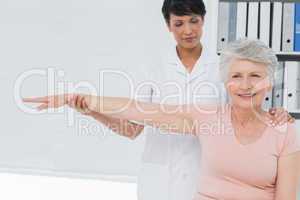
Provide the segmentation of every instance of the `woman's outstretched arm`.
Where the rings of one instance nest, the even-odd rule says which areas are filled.
[[[204,112],[207,110],[205,105],[203,110],[199,106],[191,105],[173,105],[149,103],[137,101],[128,98],[116,97],[107,97],[77,94],[67,94],[63,95],[50,96],[34,98],[25,98],[23,102],[41,103],[38,107],[39,110],[50,108],[48,107],[57,108],[66,105],[73,107],[76,102],[82,105],[87,104],[87,112],[97,112],[114,118],[137,121],[143,124],[153,126],[161,129],[167,131],[181,133],[195,134],[196,123],[202,120],[207,120],[208,116],[216,113]]]

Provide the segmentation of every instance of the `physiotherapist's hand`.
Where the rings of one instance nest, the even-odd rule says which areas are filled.
[[[72,96],[72,97],[68,103],[69,106],[84,115],[92,115],[94,112],[91,111],[88,106],[88,102],[90,101],[90,96],[88,95],[84,95],[76,94]]]
[[[272,122],[270,123],[274,126],[280,125],[278,126],[280,126],[288,122],[293,123],[295,122],[295,120],[284,108],[280,107],[278,108],[271,108],[268,113],[268,117]]]

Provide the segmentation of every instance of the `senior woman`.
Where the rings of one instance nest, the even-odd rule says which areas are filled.
[[[288,123],[282,126],[272,127],[267,120],[267,112],[262,109],[262,104],[267,92],[272,89],[272,84],[274,76],[274,69],[278,62],[275,53],[260,41],[252,40],[239,40],[230,44],[221,55],[221,74],[230,98],[229,103],[224,105],[200,105],[196,104],[182,105],[173,105],[145,103],[126,98],[110,97],[101,97],[79,94],[72,94],[56,96],[24,99],[25,102],[43,103],[37,108],[44,109],[51,107],[59,107],[67,104],[72,107],[80,110],[84,113],[92,111],[100,112],[113,117],[138,121],[147,125],[153,126],[172,133],[179,133],[192,134],[198,137],[202,145],[202,156],[199,186],[195,199],[199,200],[220,199],[264,200],[296,200],[297,176],[297,166],[300,155],[300,142],[299,137],[293,124]]]

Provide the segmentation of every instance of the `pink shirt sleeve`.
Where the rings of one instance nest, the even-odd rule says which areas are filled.
[[[282,142],[282,147],[280,152],[280,156],[286,156],[293,153],[300,151],[300,136],[296,129],[295,124],[291,124],[289,123],[287,127],[287,132],[285,133],[285,137],[282,137],[283,141]]]

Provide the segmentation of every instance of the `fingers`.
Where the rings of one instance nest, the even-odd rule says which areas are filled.
[[[80,106],[80,108],[84,110],[86,109],[84,97],[81,99]]]
[[[275,117],[275,121],[274,119],[275,123],[275,126],[280,125],[280,126],[284,124],[288,121],[288,118],[287,113],[284,112],[279,114],[277,115],[279,116]]]
[[[76,99],[76,103],[74,104],[76,104],[76,108],[80,110],[81,108],[81,106],[82,96],[80,96],[78,95]]]
[[[273,124],[275,123],[273,122],[275,118],[276,109],[278,108],[270,108],[268,112],[267,111],[267,115],[266,115],[268,120],[270,124],[274,126]]]
[[[25,98],[21,99],[24,101],[22,102],[33,103],[47,103],[49,101],[49,97],[47,96],[43,97],[39,97]]]
[[[282,124],[287,122],[287,117],[286,113],[283,109],[279,108],[277,108],[275,112],[273,122],[274,122],[274,126],[281,125],[282,125]]]
[[[85,100],[85,99],[84,95],[74,95],[70,100],[69,102],[68,100],[68,104],[69,106],[82,114],[88,114],[89,112],[87,104]]]
[[[81,113],[86,114],[86,115],[90,113],[89,108],[88,110],[88,106],[85,99],[85,96],[82,96],[80,99],[80,103],[79,108],[80,106]]]
[[[49,98],[50,97],[46,96],[44,97],[39,97],[25,98],[21,99],[24,101],[22,102],[29,103],[42,103],[42,104],[35,108],[39,111],[44,110],[42,109],[46,109],[48,108]]]
[[[290,123],[294,123],[295,122],[295,118],[293,117],[289,114],[288,115],[288,122]]]
[[[270,109],[267,115],[270,120],[272,125],[275,126],[281,126],[286,123],[288,122],[293,123],[295,122],[295,119],[286,111],[282,108],[274,108]]]
[[[273,115],[275,114],[276,110],[276,108],[270,108],[268,114]]]
[[[280,108],[270,108],[268,114],[267,112],[267,116],[271,125],[273,126],[277,126],[282,119],[282,116],[281,116],[284,110]]]
[[[63,94],[61,95],[56,95],[40,97],[34,97],[26,98],[22,98],[23,102],[34,103],[41,103],[52,102],[56,104],[64,104],[68,102],[74,95],[72,94]]]
[[[83,107],[86,114],[91,114],[92,112],[89,108],[87,103],[85,99],[83,101]]]
[[[277,108],[275,114],[275,118],[278,118],[276,117],[280,118],[280,116],[285,115],[286,117],[287,112],[282,108]]]
[[[75,100],[75,107],[78,112],[82,113],[81,102],[81,97],[79,96],[77,96]]]
[[[49,108],[57,108],[65,105],[66,104],[71,107],[84,114],[84,113],[88,112],[88,107],[86,102],[85,101],[85,97],[84,95],[72,94],[64,94],[62,95],[57,95],[41,97],[25,98],[23,98],[24,103],[25,102],[34,103],[40,103],[42,104],[37,107],[38,110],[41,110]]]

